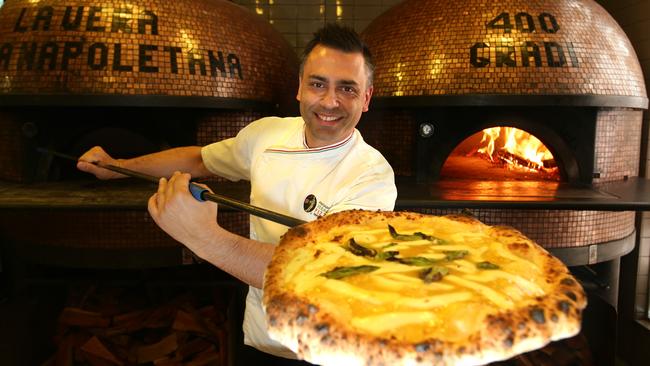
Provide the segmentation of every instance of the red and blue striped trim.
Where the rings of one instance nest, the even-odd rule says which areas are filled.
[[[266,152],[274,153],[293,154],[298,154],[319,153],[334,150],[344,145],[349,142],[354,134],[353,131],[348,137],[341,141],[337,143],[330,145],[322,147],[317,148],[295,149],[284,149],[270,148],[266,149]],[[305,140],[304,144],[307,146]]]

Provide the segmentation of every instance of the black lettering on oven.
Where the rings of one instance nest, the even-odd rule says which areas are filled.
[[[530,14],[524,12],[520,12],[515,15],[515,19],[516,29],[521,33],[531,33],[535,32],[535,24],[533,18]]]
[[[92,6],[89,10],[86,27],[86,31],[97,32],[104,32],[106,27],[96,25],[96,22],[100,22],[101,18],[102,7]]]
[[[106,69],[108,62],[108,48],[105,43],[94,43],[89,47],[88,52],[88,66],[93,70],[102,70]],[[99,55],[96,54],[99,52]]]
[[[502,12],[486,24],[486,29],[501,31],[504,33],[511,33],[513,26],[508,12]],[[536,27],[533,16],[525,12],[520,12],[515,15],[515,29],[521,33],[532,33],[536,32]],[[545,12],[541,12],[537,18],[542,30],[547,33],[557,33],[560,28],[556,18],[552,14]]]
[[[152,11],[144,10],[138,18],[138,34],[146,34],[147,25],[150,29],[150,35],[158,35],[158,17]]]
[[[171,71],[174,74],[178,74],[178,68],[177,55],[178,53],[182,53],[182,49],[179,47],[175,47],[165,46],[163,49],[164,51],[169,53],[169,59]]]
[[[121,56],[122,44],[118,43],[114,44],[113,62],[112,69],[114,71],[131,71],[133,70],[133,66],[129,65],[122,65],[121,62]]]
[[[520,48],[522,66],[526,67],[530,67],[530,58],[533,57],[536,67],[542,67],[542,61],[540,51],[538,45],[530,41],[526,41],[528,42],[524,42]]]
[[[83,42],[65,42],[64,44],[61,63],[61,70],[67,71],[70,60],[75,59],[81,54],[83,47]]]
[[[8,68],[11,58],[13,49],[13,45],[10,43],[5,43],[0,46],[0,65],[4,70],[8,70]]]
[[[28,30],[27,26],[21,25],[23,18],[24,17],[27,10],[26,8],[22,8],[20,13],[15,24],[14,28],[14,32],[20,32],[22,33],[27,31]]]
[[[240,80],[244,80],[243,79],[242,71],[239,59],[235,54],[228,54],[227,58],[229,66],[230,77],[235,79],[235,71],[236,71]]]
[[[50,29],[51,22],[53,13],[53,8],[50,6],[46,6],[39,8],[36,15],[32,26],[32,30],[35,31],[39,29],[40,23],[42,23],[42,30],[47,31]]]
[[[557,33],[560,27],[559,26],[556,19],[552,14],[544,12],[539,14],[538,19],[542,29],[547,33]],[[550,27],[549,25],[550,22]]]
[[[489,47],[486,43],[482,42],[476,42],[470,49],[470,62],[473,66],[477,68],[481,68],[490,65],[489,54]],[[487,50],[488,57],[483,57],[485,51],[482,50]],[[479,57],[479,49],[482,51]]]
[[[111,32],[115,33],[117,32],[128,33],[128,34],[132,33],[132,27],[131,20],[128,16],[133,14],[127,9],[117,8],[113,10],[113,13],[111,23]]]
[[[38,46],[36,42],[29,44],[26,42],[22,42],[20,51],[17,63],[17,70],[21,70],[24,68],[27,70],[32,70],[34,66],[34,62],[37,51]]]
[[[561,67],[565,65],[566,61],[564,53],[562,46],[555,42],[544,42],[544,45],[546,53],[548,66],[553,67]]]
[[[158,47],[154,45],[141,44],[139,47],[139,72],[157,73],[159,69],[158,67],[149,65],[147,63],[153,60],[152,55],[148,52],[153,51],[157,51]]]
[[[566,45],[569,56],[571,60],[571,66],[576,67],[578,67],[579,62],[573,46],[572,42],[567,42]]]
[[[78,30],[81,24],[81,21],[83,17],[83,13],[84,7],[82,6],[77,7],[75,15],[74,20],[71,20],[72,13],[73,7],[71,6],[67,6],[61,24],[63,29],[69,31]]]
[[[219,70],[222,77],[226,77],[226,72],[224,58],[223,53],[220,51],[217,52],[217,57],[214,56],[214,52],[212,50],[208,50],[208,55],[210,66],[211,72],[211,76],[217,76],[217,70]]]
[[[41,45],[41,47],[36,69],[40,71],[44,70],[47,62],[47,70],[53,70],[56,68],[56,64],[58,51],[58,47],[57,43],[53,42],[46,42]]]
[[[189,71],[191,75],[195,75],[196,73],[196,65],[198,65],[200,70],[200,74],[203,76],[207,75],[205,62],[202,55],[192,51],[188,52],[188,65]]]
[[[486,24],[486,28],[490,29],[501,30],[505,33],[510,33],[512,28],[512,23],[511,25],[510,17],[508,12],[502,12],[493,19]]]
[[[496,62],[496,66],[499,67],[508,66],[513,67],[517,66],[514,58],[515,54],[515,47],[511,45],[506,45],[504,46],[497,46],[495,50]]]

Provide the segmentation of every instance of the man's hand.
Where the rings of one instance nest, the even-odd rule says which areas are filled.
[[[198,256],[237,278],[250,285],[261,288],[263,284],[265,270],[272,257],[275,245],[252,240],[232,233],[220,227],[217,222],[217,204],[211,201],[198,202],[189,192],[190,174],[175,172],[169,180],[164,178],[160,179],[158,191],[149,200],[148,209],[156,224],[176,240],[182,243]]]
[[[93,174],[98,178],[105,180],[107,179],[122,178],[126,176],[97,166],[94,164],[120,166],[118,160],[114,159],[99,146],[95,146],[82,155],[79,159],[77,166],[79,170]]]
[[[156,224],[176,240],[182,243],[201,257],[202,249],[213,242],[223,229],[217,224],[217,204],[209,201],[199,202],[193,197],[189,191],[190,174],[175,172],[169,180],[164,178],[160,179],[158,191],[149,198],[148,209]]]

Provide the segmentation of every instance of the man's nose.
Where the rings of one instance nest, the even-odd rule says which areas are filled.
[[[321,105],[326,108],[333,109],[331,108],[336,108],[339,106],[339,102],[337,94],[335,88],[331,88],[326,91],[321,99]]]

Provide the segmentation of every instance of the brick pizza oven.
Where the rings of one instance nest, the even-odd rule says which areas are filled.
[[[641,144],[642,114],[648,103],[642,72],[634,50],[625,34],[611,16],[595,1],[533,1],[514,0],[498,1],[405,0],[376,18],[361,34],[374,52],[376,66],[372,106],[358,127],[368,142],[381,150],[395,170],[398,182],[398,208],[440,214],[464,211],[489,224],[514,226],[563,260],[584,282],[585,286],[616,309],[620,257],[633,249],[635,244],[635,210],[648,207],[648,198],[624,196],[643,183],[638,179]],[[490,158],[478,151],[487,147],[490,133],[496,132],[503,144],[507,131],[527,137],[514,140],[518,145],[534,137],[547,152],[544,163],[532,163],[497,146]],[[592,312],[598,302],[592,301]]]
[[[108,1],[5,1],[0,11],[0,177],[4,181],[5,207],[15,208],[0,214],[4,239],[34,247],[33,253],[39,260],[77,266],[117,268],[179,264],[182,260],[181,246],[156,227],[146,211],[146,201],[152,185],[133,181],[106,184],[76,170],[75,163],[40,153],[35,148],[40,147],[78,156],[92,146],[101,145],[113,156],[125,158],[176,146],[203,145],[233,136],[244,126],[260,116],[293,113],[297,73],[297,58],[288,43],[270,25],[239,6],[226,1],[157,1],[128,3]],[[248,214],[224,211],[219,221],[231,230],[246,235],[248,231]],[[245,188],[236,190],[238,196],[246,197]]]
[[[70,354],[85,362],[106,362],[105,345],[120,359],[139,364],[176,355],[185,361],[233,365],[241,331],[243,285],[214,267],[197,263],[180,245],[156,226],[146,210],[147,199],[155,190],[155,184],[133,180],[101,181],[76,170],[75,163],[36,151],[41,147],[77,157],[94,145],[102,145],[112,156],[126,158],[177,146],[202,145],[234,136],[242,127],[261,116],[294,114],[298,64],[294,51],[275,29],[242,7],[222,0],[198,0],[129,2],[97,0],[43,1],[7,0],[0,9],[0,199],[1,279],[14,295],[13,301],[23,301],[0,334],[0,341],[15,345],[0,360],[14,359],[29,360],[21,364],[71,364]],[[248,214],[220,209],[219,223],[233,232],[248,235]],[[214,180],[216,191],[247,200],[248,187]],[[24,310],[30,313],[26,324],[15,321]],[[88,338],[88,328],[101,327],[95,338]],[[71,351],[71,339],[78,343]],[[44,304],[29,312],[34,304]]]
[[[648,103],[642,73],[635,53],[626,36],[609,14],[593,1],[502,1],[497,4],[487,1],[403,1],[373,21],[363,33],[376,58],[375,86],[372,112],[367,115],[361,126],[367,139],[381,150],[393,166],[404,188],[400,191],[402,206],[417,208],[417,196],[409,190],[417,190],[422,205],[432,202],[430,210],[437,213],[448,212],[432,206],[449,205],[444,199],[460,202],[456,207],[469,207],[478,217],[491,224],[506,224],[515,226],[547,248],[587,247],[619,240],[634,239],[634,211],[612,210],[563,210],[569,201],[589,200],[596,208],[595,195],[601,195],[600,204],[604,207],[609,198],[604,192],[579,190],[638,177],[642,114]],[[515,173],[470,164],[454,167],[453,151],[486,129],[501,126],[518,128],[539,139],[552,154],[558,176],[549,180],[541,174]],[[499,202],[512,202],[509,207],[558,208],[541,210],[492,210]],[[579,264],[590,263],[599,259],[584,257]]]

